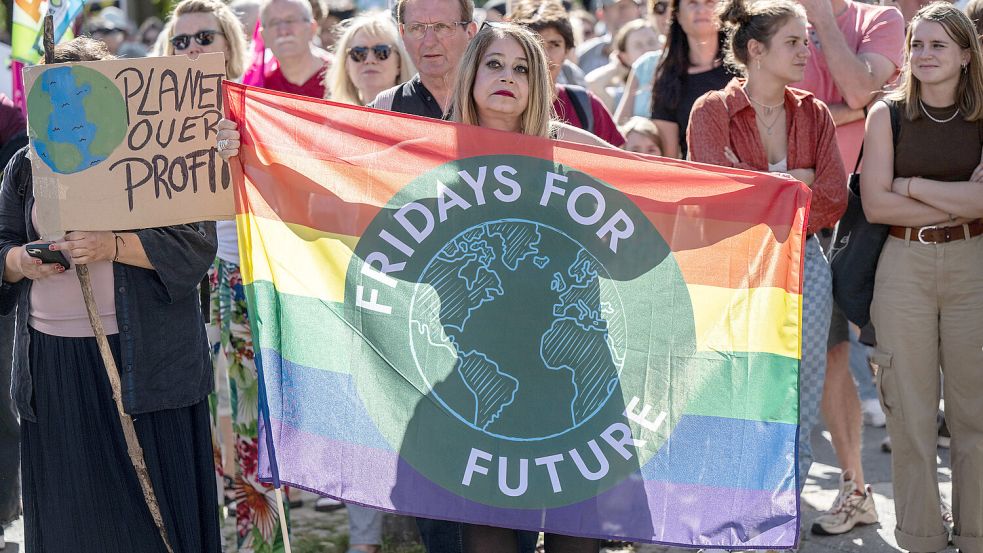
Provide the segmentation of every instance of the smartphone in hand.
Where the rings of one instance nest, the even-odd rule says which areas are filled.
[[[50,250],[48,246],[52,243],[43,241],[30,243],[25,245],[25,249],[29,256],[40,260],[44,263],[56,263],[61,265],[67,270],[71,266],[69,261],[62,251],[58,250]]]

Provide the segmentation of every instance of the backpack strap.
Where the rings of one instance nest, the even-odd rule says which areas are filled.
[[[583,129],[593,134],[594,132],[594,123],[593,110],[590,98],[586,89],[582,87],[574,85],[562,85],[570,97],[571,102],[579,120],[583,126]]]

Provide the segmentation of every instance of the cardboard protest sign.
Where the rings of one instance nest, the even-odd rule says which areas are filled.
[[[183,56],[32,66],[24,70],[38,231],[46,238],[56,237],[68,230],[121,230],[162,226],[206,220],[233,219],[234,213],[230,171],[215,150],[216,123],[223,117],[221,83],[225,76],[224,54],[206,54],[193,61]]]

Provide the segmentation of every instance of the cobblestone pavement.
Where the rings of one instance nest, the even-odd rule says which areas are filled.
[[[865,428],[863,458],[867,482],[872,485],[881,522],[867,527],[860,527],[845,535],[833,537],[814,536],[806,532],[799,551],[803,553],[878,553],[899,551],[893,533],[895,521],[891,482],[890,455],[880,451],[880,442],[886,434],[883,428]],[[344,509],[328,513],[318,513],[313,509],[315,496],[301,492],[304,505],[291,511],[292,539],[293,553],[344,553],[347,542],[347,517]],[[816,517],[833,503],[837,490],[839,473],[827,433],[818,431],[813,437],[816,462],[809,474],[802,502],[804,527],[809,528]],[[676,553],[684,550],[645,544],[606,548],[606,553]],[[940,449],[939,486],[945,499],[951,497],[951,475],[947,450]],[[20,520],[6,530],[8,544],[3,553],[23,553],[23,526]],[[422,553],[422,547],[413,543],[386,543],[385,553]],[[228,519],[225,528],[227,540],[233,543],[234,519]]]

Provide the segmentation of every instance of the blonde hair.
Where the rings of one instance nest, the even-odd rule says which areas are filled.
[[[645,117],[633,116],[623,125],[619,127],[620,134],[627,138],[628,134],[635,132],[649,137],[663,151],[665,150],[661,134],[659,132],[658,128],[652,120]]]
[[[901,76],[901,85],[887,97],[902,104],[905,117],[909,120],[914,120],[921,116],[918,105],[920,98],[920,83],[911,71],[911,42],[915,25],[920,21],[929,21],[939,23],[947,34],[961,49],[969,51],[970,57],[965,71],[960,72],[955,96],[957,108],[967,122],[983,119],[983,54],[974,24],[967,16],[947,2],[936,1],[921,8],[912,19],[907,31],[905,43],[905,62]]]
[[[482,59],[491,44],[497,40],[507,38],[514,40],[520,45],[528,62],[528,104],[521,116],[521,133],[529,135],[549,137],[551,132],[551,123],[554,118],[553,105],[555,92],[549,75],[547,58],[539,36],[531,31],[521,26],[509,23],[498,23],[484,26],[469,43],[460,63],[459,76],[451,97],[450,120],[471,125],[479,125],[477,108],[473,92],[477,72]]]
[[[228,6],[219,0],[182,0],[174,9],[158,38],[155,52],[166,56],[175,55],[174,46],[169,42],[175,35],[174,27],[177,19],[184,14],[203,13],[212,14],[218,22],[219,30],[223,35],[226,43],[225,61],[226,67],[226,77],[231,80],[238,79],[245,71],[247,43],[239,20]]]
[[[348,75],[347,67],[351,61],[347,54],[349,46],[358,32],[363,30],[370,34],[381,38],[394,48],[391,55],[399,55],[399,72],[393,86],[409,80],[416,71],[399,37],[396,25],[386,12],[376,12],[358,16],[340,23],[340,36],[334,46],[333,64],[325,76],[323,82],[328,98],[338,102],[357,105],[364,105],[371,102],[374,98],[361,98],[359,91]]]

